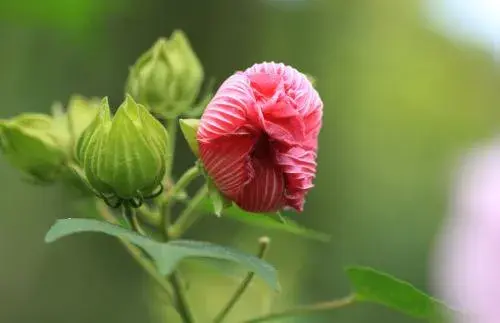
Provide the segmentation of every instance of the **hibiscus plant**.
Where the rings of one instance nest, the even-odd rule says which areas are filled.
[[[318,150],[318,138],[322,124],[323,103],[310,77],[283,63],[264,62],[234,73],[223,82],[214,94],[210,88],[203,95],[200,90],[204,79],[203,67],[183,33],[176,30],[169,39],[160,39],[131,66],[126,82],[123,102],[113,114],[106,98],[72,97],[66,110],[59,104],[54,105],[52,115],[25,113],[11,119],[0,121],[0,146],[5,158],[33,182],[48,184],[58,182],[76,189],[93,205],[95,211],[83,217],[58,220],[47,233],[46,241],[51,242],[68,235],[80,232],[100,232],[116,237],[165,293],[169,295],[169,303],[176,311],[180,323],[202,322],[185,292],[184,275],[180,275],[178,265],[187,258],[195,258],[230,261],[249,271],[227,298],[227,303],[208,321],[218,323],[227,321],[228,315],[256,276],[276,290],[280,289],[278,271],[264,259],[271,240],[264,236],[259,241],[259,251],[255,256],[233,248],[203,241],[182,239],[186,232],[203,216],[218,216],[220,221],[229,218],[259,226],[264,230],[277,229],[304,236],[325,240],[328,236],[305,228],[282,215],[280,211],[303,212],[307,192],[313,188]],[[424,320],[439,321],[444,319],[447,308],[439,301],[418,290],[410,284],[368,267],[352,266],[346,268],[346,276],[352,287],[352,293],[342,298],[309,305],[303,305],[280,312],[258,313],[253,317],[241,317],[240,322],[282,321],[289,317],[336,309],[363,302],[375,302]],[[171,175],[178,128],[195,156],[193,164],[177,180]],[[198,178],[204,178],[204,183],[192,197],[185,189]]]

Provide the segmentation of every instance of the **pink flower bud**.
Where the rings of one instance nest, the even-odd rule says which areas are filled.
[[[243,209],[252,212],[267,212],[289,207],[302,212],[307,191],[312,188],[315,175],[319,132],[322,124],[322,114],[323,104],[318,94],[306,76],[292,67],[281,64],[266,62],[254,65],[243,72],[237,72],[223,83],[203,114],[197,134],[201,159],[207,172],[221,192]]]

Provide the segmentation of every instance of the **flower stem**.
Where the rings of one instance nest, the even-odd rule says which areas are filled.
[[[127,251],[136,261],[150,276],[154,280],[158,283],[158,284],[165,292],[172,301],[173,298],[171,292],[171,288],[165,279],[158,273],[154,264],[148,259],[144,257],[142,251],[137,247],[125,240],[121,239],[119,240],[124,246]],[[103,202],[98,201],[96,206],[99,214],[105,220],[113,224],[117,224],[119,223]]]
[[[123,216],[125,220],[133,231],[135,232],[139,232],[139,229],[136,217],[136,212],[134,208],[133,208],[129,205],[125,203],[123,206]]]
[[[181,177],[173,187],[167,192],[159,203],[160,205],[160,211],[162,215],[162,227],[164,230],[166,236],[168,235],[168,231],[171,224],[171,209],[173,205],[173,198],[184,189],[197,177],[201,174],[200,168],[196,165],[187,170]]]
[[[172,286],[176,299],[177,310],[183,321],[183,323],[194,323],[195,321],[190,309],[181,279],[176,271],[174,271],[169,278],[170,283]]]
[[[194,323],[195,321],[193,314],[191,312],[187,297],[185,293],[183,284],[181,279],[178,273],[178,270],[174,270],[170,275],[168,279],[172,287],[175,298],[177,310],[181,318],[183,323]],[[164,236],[164,241],[167,243],[170,239],[170,237],[167,230]]]
[[[198,191],[181,214],[179,216],[175,223],[168,228],[168,235],[171,239],[175,239],[183,235],[185,231],[195,223],[199,218],[201,214],[200,212],[196,212],[196,210],[201,203],[208,194],[208,187],[205,183]]]
[[[165,176],[167,179],[171,179],[174,160],[175,147],[176,143],[176,137],[178,126],[178,122],[177,118],[170,118],[166,119],[166,128],[168,133],[169,139],[169,153],[167,159],[166,169]]]
[[[163,203],[166,204],[170,203],[173,197],[175,196],[188,186],[190,183],[200,175],[201,175],[201,171],[197,164],[195,165],[190,168],[186,171],[172,188],[167,192],[164,200]]]
[[[143,205],[138,208],[137,212],[138,216],[139,217],[145,222],[155,227],[158,227],[161,223],[161,215],[157,210],[153,210],[147,206]]]
[[[243,323],[257,323],[270,321],[284,318],[309,314],[320,311],[324,311],[342,308],[351,305],[355,303],[356,299],[355,295],[349,295],[349,296],[339,299],[323,302],[315,304],[302,306],[283,311],[283,312],[272,313],[267,315],[245,321]]]
[[[254,277],[255,273],[253,272],[249,272],[237,289],[231,298],[225,306],[221,311],[216,317],[213,322],[216,323],[222,323],[231,310],[246,290],[250,284]],[[259,250],[257,256],[258,258],[263,259],[269,248],[270,240],[268,237],[261,237],[259,240]]]

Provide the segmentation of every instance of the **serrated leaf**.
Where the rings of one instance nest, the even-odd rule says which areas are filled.
[[[375,303],[383,305],[413,317],[430,320],[434,322],[440,322],[443,314],[447,309],[443,303],[421,291],[409,283],[387,274],[368,267],[358,267],[356,266],[345,269],[356,296],[356,300]]]
[[[118,226],[105,222],[92,219],[83,219],[75,218],[58,220],[50,229],[46,235],[45,240],[48,243],[52,242],[66,236],[82,232],[101,232],[119,238],[127,240],[140,247],[154,259],[159,271],[163,275],[167,275],[173,272],[173,271],[181,261],[187,258],[207,258],[231,261],[243,266],[248,270],[253,272],[260,277],[275,290],[279,290],[279,285],[275,268],[265,261],[254,256],[239,251],[234,249],[206,242],[186,240],[177,240],[166,243],[158,242]]]
[[[199,156],[199,152],[198,143],[196,139],[196,135],[199,125],[200,120],[196,119],[180,119],[179,121],[180,127],[185,139],[187,142],[194,155],[198,157]]]
[[[276,219],[276,215],[273,213],[253,213],[245,211],[234,205],[228,208],[227,208],[222,212],[224,217],[241,222],[245,224],[254,226],[270,230],[273,230],[285,232],[299,236],[323,242],[327,242],[331,239],[330,235],[303,227],[291,219],[287,218],[286,222]],[[199,211],[210,213],[213,212],[212,202],[208,198],[199,205]]]

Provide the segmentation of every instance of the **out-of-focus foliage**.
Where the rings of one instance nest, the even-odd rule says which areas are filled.
[[[93,0],[47,0],[42,2],[35,0],[21,0],[19,1],[0,1],[0,19],[13,24],[21,24],[27,26],[46,26],[55,27],[61,30],[78,33],[86,32],[89,29],[93,28],[93,24],[106,18],[106,15],[118,12],[124,13],[130,9],[131,1],[117,1],[111,0],[107,1]]]
[[[73,92],[92,97],[109,96],[113,107],[121,102],[129,65],[160,36],[169,36],[174,29],[184,29],[204,67],[207,77],[215,77],[219,82],[233,72],[263,60],[284,61],[313,76],[325,104],[324,126],[320,140],[318,176],[303,213],[286,215],[304,225],[332,235],[332,240],[326,244],[271,231],[272,245],[268,258],[279,270],[283,291],[278,296],[265,290],[266,298],[252,288],[228,319],[231,323],[239,315],[254,316],[269,308],[279,310],[295,302],[306,303],[345,295],[349,285],[341,269],[348,264],[369,265],[391,273],[426,290],[428,256],[445,210],[449,177],[457,158],[476,141],[492,135],[500,119],[499,76],[494,74],[491,57],[477,48],[448,40],[428,26],[418,1],[367,0],[349,1],[307,0],[302,1],[200,0],[55,1],[33,1],[0,1],[0,87],[2,91],[1,119],[29,111],[48,113],[53,101],[66,102]],[[91,235],[48,247],[42,237],[55,218],[79,216],[68,192],[59,189],[34,187],[21,181],[18,173],[0,158],[0,176],[4,189],[0,197],[0,254],[3,260],[0,266],[0,285],[4,302],[0,302],[0,321],[12,323],[51,322],[159,322],[163,313],[142,272],[113,239]],[[189,292],[195,306],[209,317],[225,302],[244,273],[236,271],[232,280],[189,264],[190,271],[204,276],[191,279]],[[213,218],[200,223],[191,234],[210,241],[234,244],[251,253],[262,230]],[[411,322],[415,320],[376,306],[362,305],[348,309],[298,319],[294,322]],[[180,142],[174,171],[177,175],[195,160],[188,147]],[[154,315],[148,316],[149,307],[155,307]]]

